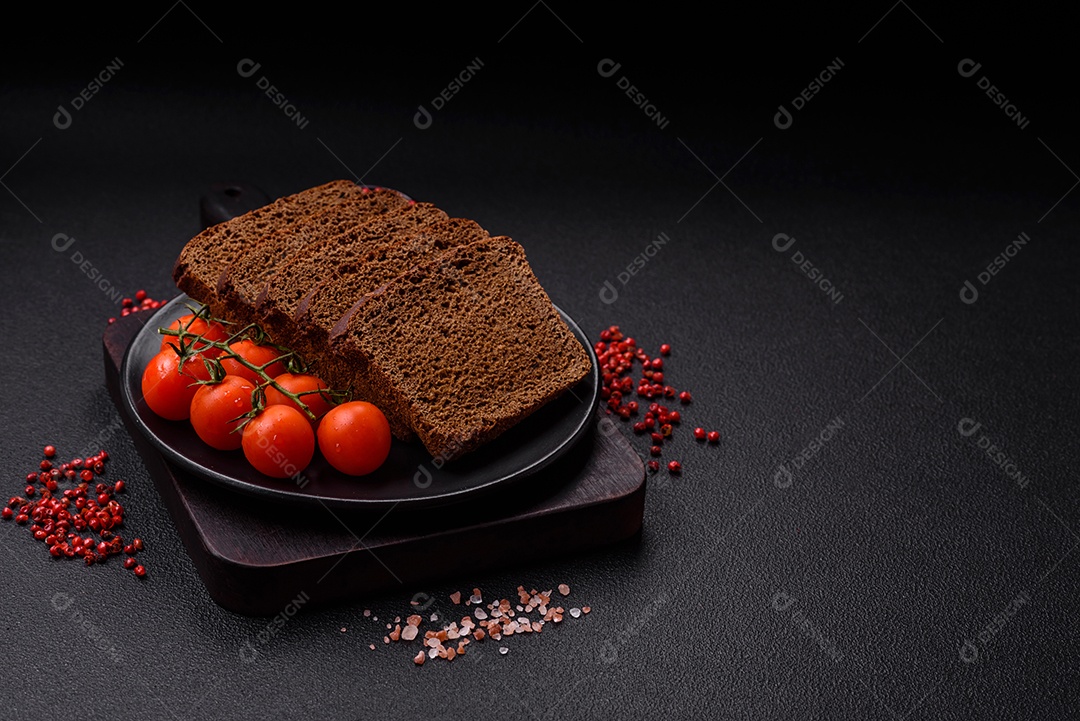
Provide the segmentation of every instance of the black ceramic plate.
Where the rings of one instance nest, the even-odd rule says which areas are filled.
[[[484,447],[452,463],[438,464],[419,442],[407,443],[394,439],[387,462],[373,474],[354,478],[334,470],[318,452],[312,464],[294,479],[272,479],[249,466],[241,451],[220,452],[201,442],[188,421],[166,421],[152,412],[141,397],[142,370],[159,350],[162,338],[156,330],[187,313],[194,302],[182,295],[158,310],[128,348],[121,371],[123,400],[142,432],[169,460],[203,478],[257,496],[291,502],[304,501],[342,508],[377,510],[399,504],[403,506],[430,506],[456,502],[530,476],[572,448],[589,430],[594,421],[599,393],[599,366],[591,345],[578,326],[560,310],[564,320],[588,353],[593,365],[592,373],[572,389]]]

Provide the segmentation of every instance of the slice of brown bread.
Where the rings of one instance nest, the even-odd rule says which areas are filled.
[[[329,199],[310,216],[279,230],[237,254],[233,261],[219,274],[216,287],[218,302],[226,309],[225,317],[241,325],[256,321],[255,301],[266,281],[294,254],[309,244],[319,242],[395,209],[408,207],[412,203],[394,190],[382,189],[371,190],[354,185],[357,191]]]
[[[336,323],[355,305],[356,301],[419,264],[436,260],[450,249],[490,237],[484,229],[472,220],[456,218],[433,224],[401,241],[376,247],[366,253],[353,272],[326,280],[307,295],[293,319],[274,327],[281,336],[289,339],[286,344],[310,362],[318,374],[334,387],[347,388],[353,386],[355,371],[351,362],[326,351],[330,346],[330,334]],[[414,435],[403,413],[398,409],[385,409],[395,436],[409,441]]]
[[[360,187],[348,180],[338,180],[279,199],[268,205],[206,229],[187,242],[174,265],[173,278],[179,288],[192,298],[208,305],[215,314],[222,315],[225,309],[219,301],[216,291],[219,276],[237,256],[266,237],[299,221],[314,212],[320,212],[335,198],[357,192]]]
[[[445,213],[430,203],[417,203],[385,214],[345,232],[305,246],[296,253],[269,278],[256,300],[256,317],[266,330],[283,345],[290,345],[294,339],[291,334],[292,318],[300,301],[312,287],[323,280],[354,271],[364,264],[365,254],[374,249],[397,243],[421,229],[448,218]]]
[[[397,244],[369,252],[355,271],[328,278],[311,288],[297,306],[293,319],[299,331],[299,343],[313,351],[327,347],[332,329],[357,301],[413,267],[437,259],[444,250],[485,239],[489,234],[474,221],[460,218],[451,218],[428,227]]]
[[[490,238],[445,252],[438,260],[412,269],[361,300],[336,326],[332,345],[335,354],[354,366],[356,390],[384,410],[402,409],[406,420],[433,457],[452,460],[488,442],[579,382],[592,368],[588,354],[566,326],[532,272],[522,247],[508,238]]]

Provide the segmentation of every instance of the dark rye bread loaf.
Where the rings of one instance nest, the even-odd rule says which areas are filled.
[[[285,229],[314,213],[322,212],[337,199],[357,191],[360,187],[348,180],[338,180],[282,198],[268,205],[206,229],[187,242],[174,266],[173,278],[179,289],[194,299],[208,305],[215,314],[224,315],[225,307],[219,301],[216,290],[219,276],[241,253],[277,231]]]
[[[354,366],[356,390],[384,410],[401,414],[433,456],[450,461],[490,441],[583,379],[592,367],[587,353],[570,331],[533,274],[521,246],[506,238],[491,238],[447,251],[438,260],[408,271],[361,300],[334,328],[333,352]]]
[[[396,244],[370,251],[356,270],[328,278],[311,288],[297,306],[293,320],[300,333],[298,342],[311,353],[328,346],[331,331],[340,319],[360,299],[414,266],[435,260],[443,251],[488,238],[488,233],[474,221],[460,218],[452,218],[429,226]]]
[[[256,244],[240,252],[218,278],[216,288],[217,300],[226,310],[226,317],[237,323],[246,324],[256,321],[255,303],[259,293],[269,278],[292,256],[307,245],[320,242],[393,210],[407,207],[412,203],[395,191],[384,189],[373,190],[353,185],[353,191],[329,200],[319,211],[266,237]]]
[[[447,219],[446,213],[429,203],[416,203],[389,212],[340,234],[307,245],[299,250],[267,280],[255,302],[257,319],[270,334],[282,344],[289,345],[294,340],[291,333],[280,332],[289,329],[298,304],[311,288],[326,279],[354,271],[364,263],[364,256],[370,250],[387,245],[391,245],[429,225]]]

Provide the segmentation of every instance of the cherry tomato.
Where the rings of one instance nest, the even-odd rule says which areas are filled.
[[[156,354],[144,370],[141,385],[142,394],[148,405],[157,415],[170,420],[183,420],[189,418],[191,402],[199,388],[197,381],[204,381],[210,378],[201,356],[197,355],[190,359],[184,365],[182,373],[179,368],[179,357],[175,351],[169,349]]]
[[[197,334],[211,341],[224,341],[229,337],[229,333],[223,324],[212,321],[208,322],[202,318],[198,318],[193,314],[188,314],[174,321],[168,328],[178,330],[182,327],[185,331]],[[204,343],[196,343],[195,349],[208,357],[214,358],[220,355],[221,351]],[[161,350],[168,350],[172,347],[179,347],[180,341],[179,336],[163,335]]]
[[[253,365],[262,366],[284,354],[272,346],[258,345],[249,340],[243,340],[229,345],[230,350],[239,355]],[[246,378],[252,382],[258,384],[264,380],[255,372],[249,369],[233,358],[221,358],[221,364],[227,375],[236,375]],[[281,361],[271,363],[264,371],[272,378],[285,372],[285,364]]]
[[[242,444],[242,433],[233,431],[244,421],[239,417],[252,410],[252,396],[255,386],[247,380],[238,376],[226,376],[219,384],[203,385],[197,391],[191,403],[191,423],[199,437],[211,447],[221,450],[232,450],[240,448]]]
[[[389,425],[383,413],[373,404],[362,401],[354,401],[334,407],[322,418],[317,431],[320,450],[333,467],[346,474],[359,476],[374,472],[386,459],[390,451],[391,435]]]
[[[314,424],[334,406],[325,394],[310,392],[329,388],[322,380],[312,375],[283,373],[273,379],[286,390],[295,394],[301,394],[300,399],[316,416]],[[272,386],[267,386],[265,391],[266,405],[287,405],[300,410],[299,405]],[[305,418],[311,419],[305,414]]]
[[[298,409],[285,405],[275,405],[266,408],[244,426],[242,442],[245,457],[259,471],[274,478],[286,478],[295,476],[310,464],[315,451],[315,433],[306,417]]]

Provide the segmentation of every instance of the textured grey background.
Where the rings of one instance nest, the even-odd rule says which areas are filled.
[[[109,474],[128,479],[130,529],[147,540],[148,578],[140,582],[118,568],[52,562],[24,530],[0,523],[7,653],[5,719],[67,714],[80,718],[640,717],[882,718],[1067,717],[1076,706],[1077,456],[1075,170],[1080,164],[1068,91],[1074,72],[1062,19],[1035,6],[996,15],[971,7],[952,14],[904,3],[842,10],[725,10],[709,21],[680,6],[593,16],[552,4],[501,8],[497,17],[456,7],[424,14],[366,7],[351,18],[290,14],[244,18],[211,6],[177,3],[115,15],[58,16],[23,22],[5,54],[0,153],[0,283],[5,387],[0,456],[13,495],[47,441],[66,455],[102,444],[112,455]],[[667,377],[696,396],[683,425],[715,427],[725,436],[719,449],[694,445],[686,427],[673,448],[686,469],[681,479],[651,483],[642,538],[619,548],[387,595],[361,604],[300,612],[247,662],[240,653],[267,623],[224,612],[208,599],[104,390],[99,333],[118,307],[49,242],[63,232],[113,286],[168,297],[172,261],[197,227],[197,198],[214,180],[247,180],[278,196],[341,176],[394,186],[520,241],[552,298],[592,334],[615,322],[646,345],[673,344]],[[414,668],[405,648],[381,646],[382,628],[360,614],[403,615],[416,592],[446,604],[449,591],[481,586],[488,597],[566,581],[593,612],[556,630],[455,661]],[[772,116],[838,56],[845,66],[781,131]],[[1032,239],[968,305],[958,293],[1022,231]],[[484,66],[421,131],[412,117],[476,57]],[[117,56],[123,68],[59,131],[52,117]],[[1031,119],[1019,129],[975,85],[985,74]],[[298,129],[255,85],[261,75],[275,84],[310,122]],[[623,75],[640,88],[670,122],[659,129],[616,86]],[[835,304],[791,262],[798,250],[844,295]],[[617,276],[661,232],[671,239],[625,286]],[[70,612],[77,606],[120,658],[99,657]],[[1028,481],[1022,487],[977,446],[983,436],[1002,450]],[[838,418],[843,426],[799,469],[792,460]],[[256,76],[242,79],[235,67],[245,57],[262,63]],[[956,71],[965,57],[984,64],[972,79]],[[605,57],[623,64],[611,79],[596,72]],[[773,249],[778,232],[797,239],[786,253]],[[599,297],[605,280],[620,289],[614,304]],[[76,600],[66,613],[53,610],[56,593]],[[957,431],[962,418],[982,424],[970,438]]]

